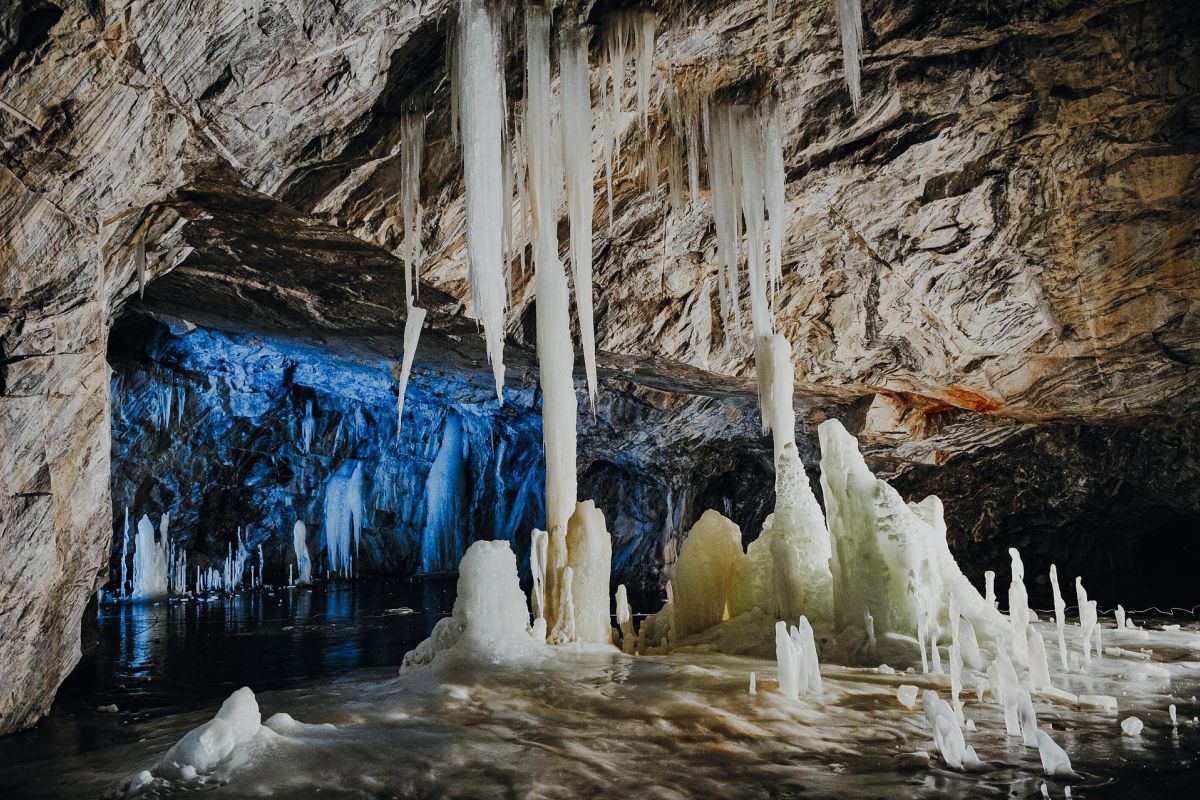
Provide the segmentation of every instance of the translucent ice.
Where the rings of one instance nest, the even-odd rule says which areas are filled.
[[[684,637],[713,627],[728,618],[738,568],[744,558],[742,550],[740,528],[716,511],[707,510],[693,527],[683,542],[673,573],[675,622],[677,637]]]
[[[505,123],[503,72],[497,50],[500,34],[491,3],[481,0],[463,0],[459,8],[457,34],[451,78],[463,148],[466,207],[466,223],[471,305],[484,330],[487,352],[492,365],[497,396],[501,401],[504,375],[503,349],[506,288],[503,267],[502,215],[496,211],[505,201],[501,152],[502,133]]]
[[[307,545],[307,529],[304,521],[296,520],[293,529],[293,542],[296,559],[299,586],[312,583],[312,563]]]
[[[164,523],[162,538],[157,542],[155,538],[155,529],[148,516],[144,515],[138,522],[134,544],[132,586],[129,598],[136,600],[149,600],[160,599],[168,595],[168,560],[167,555],[168,543]]]
[[[1069,758],[1064,749],[1056,743],[1050,735],[1040,729],[1036,734],[1036,740],[1042,767],[1045,774],[1052,777],[1065,779],[1076,777]]]
[[[327,482],[325,490],[323,533],[326,547],[328,568],[331,573],[346,577],[353,576],[352,550],[356,551],[365,514],[364,476],[362,462],[356,459],[348,459],[340,465]]]
[[[1131,737],[1135,737],[1140,735],[1144,726],[1143,722],[1136,716],[1131,716],[1121,721],[1120,725],[1123,735]]]
[[[570,519],[567,532],[568,567],[571,571],[570,591],[573,603],[575,641],[599,644],[610,644],[612,637],[610,618],[609,585],[612,562],[611,539],[606,527],[604,516],[592,500],[577,503],[575,512]]]

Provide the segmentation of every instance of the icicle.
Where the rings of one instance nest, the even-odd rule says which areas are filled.
[[[313,401],[310,397],[305,404],[305,415],[301,427],[305,453],[311,452],[312,441],[315,430],[315,420],[313,412]]]
[[[138,281],[139,291],[139,299],[143,299],[146,280],[146,256],[145,245],[143,237],[139,235],[135,243],[134,256],[134,263]]]
[[[406,392],[421,331],[426,315],[425,309],[409,305],[407,312],[404,333],[404,347],[401,371],[398,384],[397,415],[397,439],[399,439],[403,420],[403,412]]]
[[[420,182],[425,125],[425,115],[418,113],[404,115],[400,121],[401,151],[401,211],[404,233],[406,304],[412,306],[419,295],[419,270],[422,257],[421,238],[422,209],[420,202]]]
[[[502,219],[496,208],[504,201],[501,143],[504,126],[503,72],[497,50],[498,30],[486,0],[463,0],[460,7],[452,78],[462,132],[466,194],[466,220],[471,302],[475,315],[483,325],[488,355],[492,365],[498,400],[503,403],[504,362],[503,351],[506,289],[503,265]]]
[[[835,17],[841,40],[845,75],[851,98],[853,110],[857,113],[861,102],[861,51],[863,35],[861,0],[835,0]]]
[[[776,105],[767,116],[764,125],[765,181],[764,185],[767,213],[769,221],[770,257],[769,275],[773,298],[777,296],[782,279],[782,250],[786,224],[785,169],[783,157],[780,111]]]
[[[593,164],[591,147],[592,137],[592,119],[586,31],[576,27],[565,27],[561,33],[560,66],[563,112],[562,140],[570,229],[570,249],[574,280],[575,297],[590,404],[594,415],[597,386],[593,308],[592,261]]]

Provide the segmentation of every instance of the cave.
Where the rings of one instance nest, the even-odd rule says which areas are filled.
[[[222,796],[331,797],[1180,797],[1200,788],[1200,587],[1200,7],[1186,0],[581,0],[201,0],[154,3],[10,0],[0,10],[0,796],[17,798]]]

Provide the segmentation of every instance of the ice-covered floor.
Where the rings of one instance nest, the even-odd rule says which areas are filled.
[[[282,711],[306,723],[332,723],[333,727],[299,727],[252,740],[206,779],[154,782],[137,796],[173,796],[200,790],[223,797],[490,797],[1038,797],[1045,786],[1052,797],[1063,797],[1069,784],[1074,797],[1183,797],[1200,792],[1200,729],[1192,721],[1200,712],[1200,626],[1190,622],[1179,631],[1115,632],[1109,625],[1104,646],[1152,652],[1150,659],[1120,654],[1093,663],[1087,676],[1054,674],[1055,685],[1074,694],[1109,694],[1118,700],[1117,714],[1035,698],[1038,721],[1069,753],[1080,780],[1068,783],[1043,778],[1037,750],[1005,736],[1000,706],[974,699],[974,672],[967,675],[965,715],[977,728],[966,736],[990,769],[978,774],[957,774],[911,754],[934,751],[919,699],[911,710],[897,700],[897,688],[904,684],[950,693],[943,677],[823,665],[824,689],[820,699],[787,700],[778,694],[774,660],[681,651],[666,657],[630,657],[605,648],[573,646],[546,649],[530,661],[497,665],[454,656],[412,676],[396,677],[393,670],[370,670],[303,688],[258,693],[263,719]],[[187,731],[213,716],[207,709],[139,722],[138,739],[62,759],[43,772],[35,794],[73,797],[120,793],[133,775],[154,763]],[[1119,723],[1134,714],[1146,724],[1139,736],[1123,736]],[[1169,703],[1177,705],[1179,724],[1174,730],[1167,716]],[[1053,626],[1037,623],[1047,641],[1054,641]],[[748,692],[751,671],[757,675],[758,694]]]

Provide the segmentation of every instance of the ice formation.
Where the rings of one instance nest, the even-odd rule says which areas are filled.
[[[545,447],[548,547],[544,578],[547,629],[554,635],[562,635],[563,626],[557,624],[565,607],[564,593],[569,591],[563,575],[568,563],[566,538],[568,522],[576,504],[576,420],[577,406],[573,378],[573,350],[570,332],[568,284],[563,267],[558,258],[557,213],[561,176],[557,173],[552,144],[552,106],[549,51],[549,15],[545,9],[531,6],[526,9],[526,48],[527,56],[526,99],[524,132],[527,148],[527,167],[532,209],[536,298],[536,339],[542,397],[543,438]]]
[[[861,54],[863,35],[861,0],[834,0],[836,21],[842,46],[844,70],[853,108],[856,113],[861,103]]]
[[[871,474],[858,450],[857,441],[835,420],[826,420],[818,429],[822,449],[821,476],[832,546],[833,608],[837,630],[861,628],[868,613],[874,618],[877,629],[913,637],[922,623],[935,633],[948,615],[948,599],[953,594],[962,617],[991,640],[1005,624],[1002,618],[961,573],[948,548],[940,503],[935,498],[924,500],[922,514],[905,503],[891,486]]]
[[[706,630],[729,618],[740,566],[743,560],[740,528],[716,511],[708,510],[700,518],[685,538],[674,567],[672,582],[673,587],[675,636],[684,637]]]
[[[813,630],[807,619],[801,615],[798,625],[789,627],[785,621],[778,621],[775,626],[776,648],[780,693],[793,700],[812,694],[820,694],[823,686],[820,673],[818,657]]]
[[[976,770],[983,766],[973,747],[967,745],[957,717],[952,707],[932,690],[925,690],[922,695],[923,711],[933,733],[935,747],[949,768],[958,771]]]
[[[492,365],[498,400],[503,401],[504,362],[503,351],[506,286],[503,264],[502,215],[496,211],[504,206],[507,195],[503,182],[502,136],[505,125],[503,71],[498,54],[501,33],[499,21],[494,19],[491,4],[485,0],[464,0],[460,4],[451,76],[456,118],[461,130],[466,191],[466,221],[471,307],[483,326],[487,352]]]
[[[1077,777],[1072,768],[1071,762],[1065,750],[1048,734],[1044,731],[1038,730],[1036,734],[1036,739],[1041,763],[1044,773],[1049,776],[1061,779],[1067,779]]]
[[[568,640],[600,644],[611,644],[612,634],[609,593],[609,579],[611,572],[611,539],[606,527],[604,516],[592,500],[579,502],[569,521],[567,535],[568,568],[571,572],[571,581],[564,581],[564,596],[569,588],[574,636]]]
[[[592,224],[593,206],[592,113],[588,56],[588,31],[572,24],[563,28],[560,33],[560,75],[562,99],[562,141],[568,211],[570,223],[570,252],[574,281],[575,298],[589,398],[594,413],[597,382],[593,312],[592,265]]]
[[[410,305],[407,310],[405,322],[401,372],[398,382],[397,415],[397,437],[400,436],[403,420],[403,412],[406,392],[421,332],[426,315],[425,309]]]
[[[456,414],[450,413],[446,418],[439,447],[429,471],[424,492],[426,515],[421,538],[421,570],[427,572],[452,569],[461,555],[464,482],[467,478],[467,440],[463,433],[462,422]]]
[[[311,452],[311,447],[313,438],[315,431],[315,420],[313,410],[313,400],[310,398],[305,401],[305,415],[301,424],[301,431],[305,452]]]
[[[246,686],[232,693],[224,702],[214,718],[189,732],[162,757],[155,771],[161,774],[179,776],[188,767],[196,773],[206,774],[212,772],[251,742],[261,729],[261,715],[254,693]]]
[[[403,252],[405,260],[406,303],[411,309],[419,295],[419,270],[422,257],[421,238],[422,211],[420,201],[420,183],[425,124],[425,114],[411,113],[403,116],[400,121],[401,173],[401,212],[404,234]]]
[[[620,166],[620,147],[623,130],[623,97],[626,81],[626,69],[630,52],[634,54],[636,101],[639,124],[644,144],[643,165],[648,187],[653,191],[658,187],[657,142],[650,134],[649,127],[650,93],[657,19],[652,11],[642,8],[628,8],[611,12],[604,17],[602,36],[602,55],[603,69],[601,74],[602,136],[610,229],[613,220],[612,176]]]
[[[136,537],[134,543],[132,584],[129,598],[133,600],[155,600],[168,596],[168,540],[166,532],[167,519],[164,514],[161,538],[156,541],[155,528],[148,516],[143,515],[137,525]]]
[[[307,545],[307,529],[304,521],[296,520],[293,529],[293,541],[299,585],[306,585],[312,583],[312,563]]]
[[[1140,735],[1144,726],[1142,720],[1135,716],[1131,716],[1121,721],[1120,726],[1123,735],[1131,737],[1136,737]]]
[[[327,554],[327,565],[330,573],[347,578],[353,576],[353,564],[365,515],[364,477],[362,462],[356,459],[348,459],[330,476],[325,488],[323,536]]]
[[[506,541],[476,541],[468,548],[460,563],[456,599],[452,615],[439,621],[428,638],[405,656],[401,670],[402,674],[430,664],[437,658],[452,651],[466,657],[495,661],[529,656],[545,644],[531,632],[525,597],[520,588],[515,556]]]
[[[1060,590],[1056,565],[1051,564],[1049,572],[1053,595],[1053,601],[1058,647],[1061,667],[1064,672],[1069,670],[1068,654],[1065,636],[1065,619],[1066,605]]]

